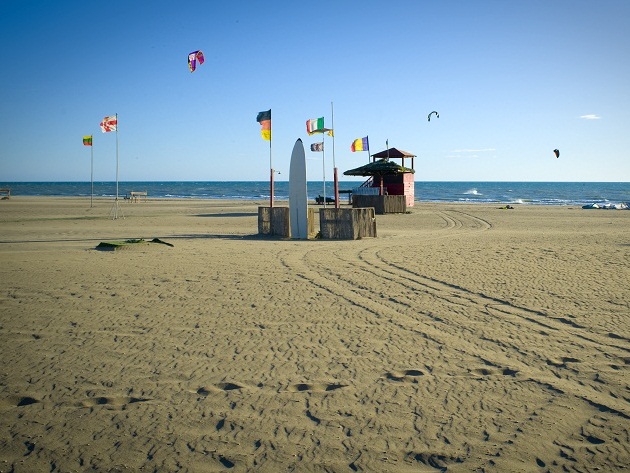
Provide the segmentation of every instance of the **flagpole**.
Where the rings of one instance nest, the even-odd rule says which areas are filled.
[[[274,171],[272,163],[272,138],[270,135],[269,145],[269,149],[270,171],[270,208],[273,208],[274,200]]]
[[[117,114],[115,114],[116,118],[116,201],[118,201],[119,193],[119,150],[118,133],[118,129]]]
[[[90,206],[92,209],[93,205],[93,196],[94,192],[93,175],[93,136],[91,136],[91,147],[90,145],[91,151],[91,204]]]
[[[115,114],[116,132],[116,194],[115,201],[110,214],[113,214],[113,220],[118,219],[118,214],[120,209],[119,204],[119,153],[118,130],[118,125],[117,114]],[[121,210],[122,217],[124,218],[124,215]]]
[[[116,220],[118,217],[118,209],[119,201],[118,203],[119,195],[119,153],[118,132],[118,128],[117,113],[115,114],[116,120],[116,198],[115,203],[116,207],[114,217]]]
[[[331,100],[331,125],[332,129],[333,147],[333,165],[334,169],[336,167],[335,158],[335,147],[334,120],[334,112],[333,103]]]
[[[332,130],[333,150],[333,158],[334,180],[334,190],[335,208],[339,208],[340,203],[339,202],[339,190],[338,175],[338,171],[336,166],[335,155],[335,138],[334,115],[334,108],[332,100],[331,102],[331,126]]]
[[[325,166],[325,132],[322,131],[322,156],[323,178],[323,206],[326,207],[326,187]]]

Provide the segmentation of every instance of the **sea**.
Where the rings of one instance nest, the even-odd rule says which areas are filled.
[[[630,182],[449,182],[415,182],[415,202],[445,202],[542,205],[573,205],[630,203]],[[160,181],[156,182],[118,182],[118,194],[121,198],[131,191],[147,191],[149,198],[180,199],[214,199],[256,201],[269,199],[269,181]],[[117,195],[116,182],[94,182],[92,187],[90,182],[0,182],[0,188],[9,188],[12,196],[90,197],[113,197]],[[309,200],[325,194],[329,198],[333,193],[333,183],[313,182],[307,184]],[[287,200],[289,192],[288,181],[276,181],[274,185],[274,200]],[[341,181],[339,185],[340,191],[350,191],[364,181]],[[341,201],[346,197],[342,194]]]

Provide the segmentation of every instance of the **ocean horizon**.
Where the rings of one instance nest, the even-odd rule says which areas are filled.
[[[539,182],[423,181],[415,182],[415,202],[449,202],[548,205],[579,205],[630,202],[630,182]],[[269,199],[269,181],[118,181],[118,194],[121,198],[131,191],[147,191],[149,198],[249,200]],[[10,188],[12,196],[91,197],[91,182],[0,182],[0,188]],[[333,193],[333,183],[320,181],[309,181],[307,187],[308,199],[312,200],[325,194],[329,198]],[[94,182],[94,197],[116,197],[116,182],[108,181]],[[275,181],[274,186],[274,200],[288,200],[288,181]],[[339,189],[348,192],[361,185],[363,180],[339,182]],[[346,196],[341,195],[342,203]]]

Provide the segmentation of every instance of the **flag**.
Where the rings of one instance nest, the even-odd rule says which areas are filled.
[[[321,142],[317,143],[312,143],[310,147],[311,151],[316,152],[323,152],[324,150],[324,142]]]
[[[83,145],[88,146],[92,146],[92,137],[91,135],[89,136],[84,136],[83,139]]]
[[[259,112],[257,116],[257,122],[261,124],[261,135],[264,140],[271,141],[271,109],[266,111]]]
[[[117,116],[106,116],[100,124],[101,129],[103,133],[109,132],[118,130],[117,129]]]
[[[328,136],[334,137],[334,130],[332,129],[326,129]]]
[[[311,135],[315,133],[322,133],[328,130],[325,130],[324,125],[324,119],[322,116],[321,118],[306,120],[306,126],[307,132],[310,136]]]
[[[351,150],[352,152],[361,151],[367,151],[369,150],[369,146],[368,137],[366,136],[367,137],[357,139],[352,142],[351,146]]]

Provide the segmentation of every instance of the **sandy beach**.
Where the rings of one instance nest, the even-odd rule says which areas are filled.
[[[621,472],[630,469],[630,211],[516,205],[512,211],[489,205],[419,203],[406,214],[377,216],[378,237],[352,241],[271,239],[257,236],[257,208],[266,201],[164,200],[120,204],[124,218],[109,219],[112,200],[82,198],[13,197],[0,203],[0,472],[191,472],[240,471],[389,472]],[[97,250],[98,243],[130,239],[146,240],[115,251]]]

